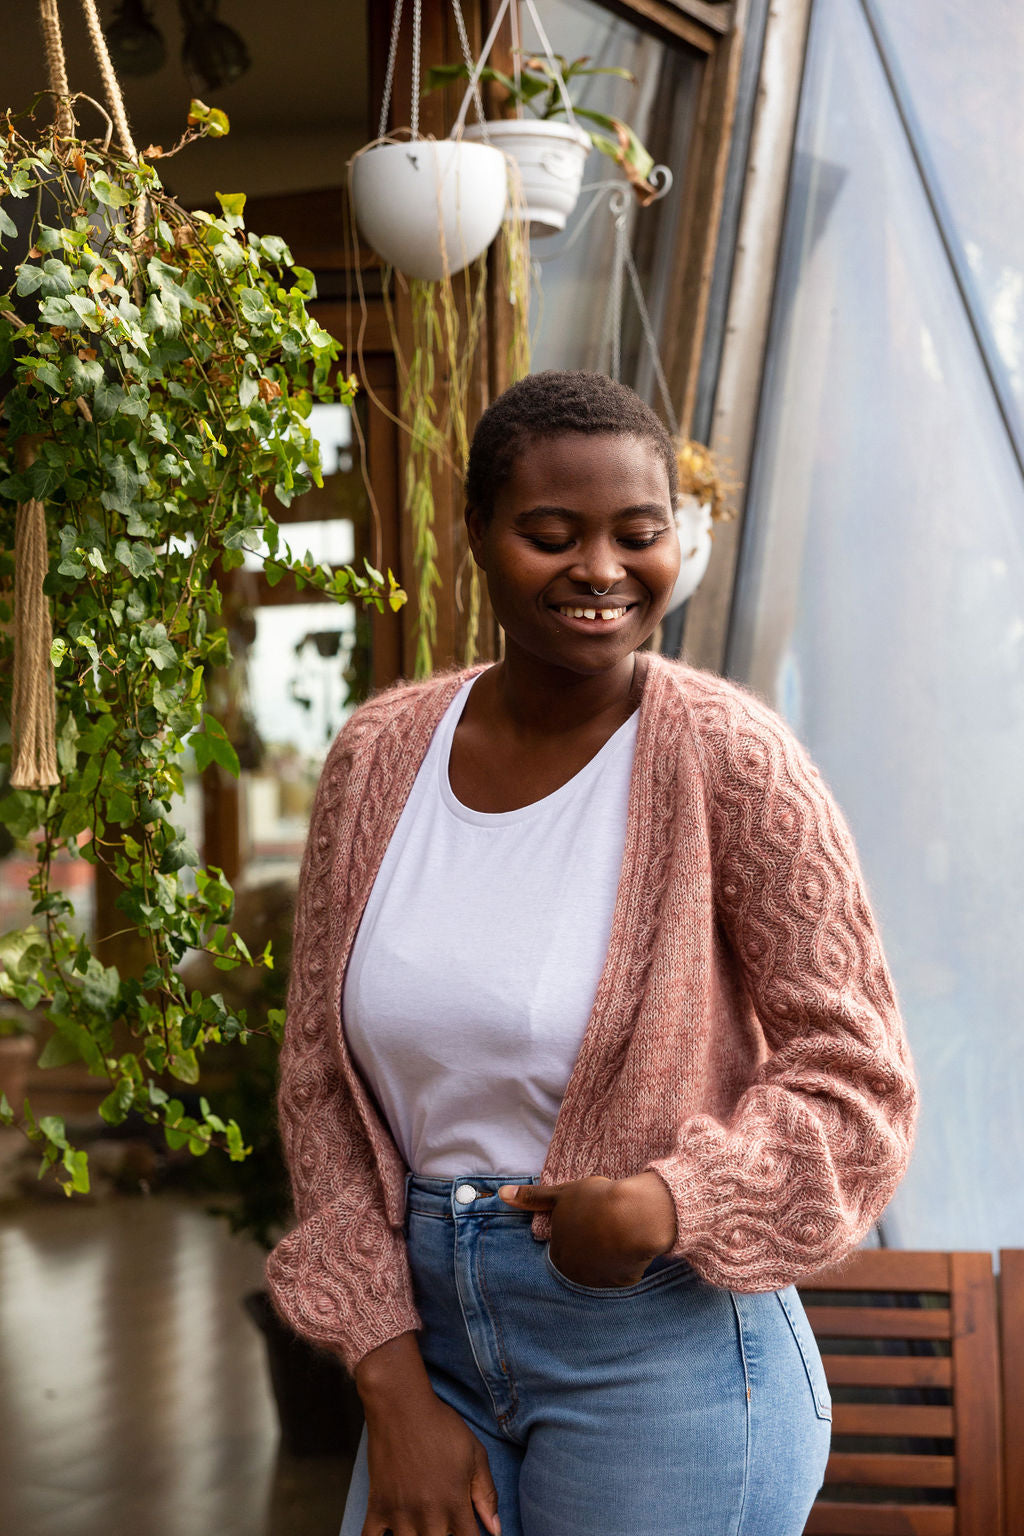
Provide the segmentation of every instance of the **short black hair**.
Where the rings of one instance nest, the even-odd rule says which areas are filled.
[[[507,389],[485,411],[477,424],[470,449],[466,479],[466,502],[489,522],[498,490],[510,478],[515,459],[531,441],[575,433],[628,435],[647,441],[664,462],[673,503],[678,490],[678,471],[675,448],[670,435],[654,411],[631,389],[603,374],[585,371],[549,370],[529,375]]]

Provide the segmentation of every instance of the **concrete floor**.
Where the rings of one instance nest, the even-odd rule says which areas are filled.
[[[0,1208],[0,1531],[6,1536],[337,1536],[350,1467],[334,1458],[292,1459],[280,1451],[261,1338],[241,1305],[244,1294],[262,1283],[263,1254],[187,1198],[164,1194],[83,1200],[15,1201]]]

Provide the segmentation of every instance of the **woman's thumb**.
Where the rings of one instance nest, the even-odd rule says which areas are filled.
[[[536,1210],[551,1210],[556,1203],[559,1185],[547,1185],[523,1184],[501,1186],[498,1191],[499,1196],[507,1203],[516,1205],[523,1209]]]
[[[498,1496],[484,1449],[478,1443],[476,1451],[475,1464],[470,1486],[471,1500],[482,1524],[494,1536],[501,1536],[501,1527],[498,1512]]]

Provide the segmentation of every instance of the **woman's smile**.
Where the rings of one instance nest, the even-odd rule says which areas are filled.
[[[610,606],[601,606],[583,603],[553,604],[553,611],[556,616],[582,632],[611,633],[617,630],[630,612],[637,606],[633,603]]]

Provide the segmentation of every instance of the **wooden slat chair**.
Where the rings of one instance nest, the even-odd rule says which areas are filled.
[[[1000,1274],[999,1279],[1002,1379],[1003,1391],[1006,1536],[1021,1536],[1024,1531],[1024,1249],[1005,1249],[1000,1251]]]
[[[805,1536],[1003,1536],[1001,1413],[995,1282],[990,1254],[862,1250],[836,1269],[820,1272],[799,1290],[819,1345],[833,1397],[833,1445],[824,1486],[805,1527]]]

